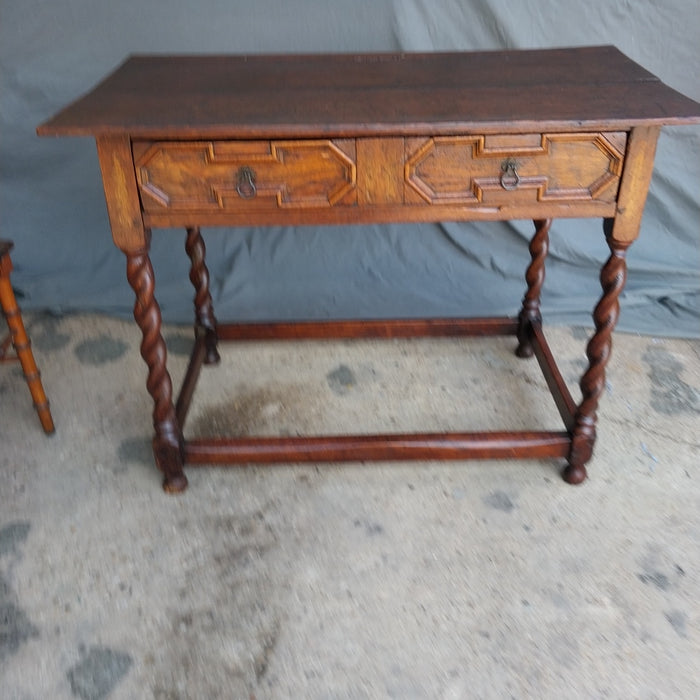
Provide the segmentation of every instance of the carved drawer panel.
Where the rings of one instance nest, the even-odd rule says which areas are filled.
[[[406,157],[404,171],[407,201],[415,203],[498,206],[523,205],[535,202],[556,202],[560,203],[588,201],[614,202],[617,196],[626,145],[626,133],[622,132],[596,133],[530,134],[444,137],[406,139]]]
[[[251,209],[328,207],[354,204],[357,200],[356,187],[355,142],[351,139],[339,140],[253,141],[137,142],[133,146],[135,169],[144,211],[187,211],[206,212]]]

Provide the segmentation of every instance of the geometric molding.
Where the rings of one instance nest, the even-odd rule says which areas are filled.
[[[339,142],[345,149],[329,140],[303,140],[299,141],[231,141],[159,142],[151,144],[136,160],[136,173],[145,209],[159,208],[201,210],[224,210],[231,208],[270,206],[279,207],[325,207],[345,203],[352,198],[356,185],[356,165],[346,150],[354,150],[354,142]],[[240,168],[250,168],[254,173],[256,194],[250,198],[242,198],[237,192],[237,178]]]
[[[623,165],[626,133],[606,133],[523,134],[488,136],[483,135],[427,138],[417,144],[413,140],[405,164],[405,183],[429,204],[507,204],[549,201],[578,201],[593,200],[611,202],[615,200]],[[506,159],[514,160],[519,179],[516,187],[506,190],[501,183],[502,165]]]

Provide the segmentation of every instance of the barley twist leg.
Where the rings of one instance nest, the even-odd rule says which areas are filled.
[[[161,332],[161,312],[154,295],[154,274],[147,252],[142,251],[134,254],[127,253],[127,278],[136,295],[134,310],[134,317],[142,332],[141,354],[148,367],[147,389],[154,401],[153,422],[155,430],[153,449],[157,466],[164,473],[163,488],[168,492],[181,492],[187,487],[187,480],[183,472],[183,440],[181,431],[177,421],[172,399],[172,383],[166,367],[167,351]]]
[[[9,253],[5,251],[0,254],[0,306],[5,316],[10,333],[10,340],[19,361],[41,424],[45,433],[50,434],[54,433],[55,429],[48,401],[42,385],[40,372],[36,364],[29,340],[10,280],[10,273],[12,265]],[[0,352],[0,360],[4,356],[4,352]],[[11,244],[7,243],[5,247],[9,248]]]
[[[603,267],[600,277],[603,294],[593,313],[595,332],[587,345],[587,356],[590,364],[580,381],[582,399],[576,413],[568,464],[563,473],[564,480],[572,484],[578,484],[585,480],[587,474],[585,465],[591,457],[596,436],[596,424],[599,399],[605,387],[605,368],[610,358],[612,345],[612,334],[619,315],[619,296],[623,289],[626,279],[626,268],[625,255],[630,243],[614,241],[608,234],[613,220],[606,220],[605,223],[611,255]]]
[[[525,275],[528,288],[523,299],[522,308],[518,317],[519,323],[517,335],[519,344],[516,350],[516,355],[524,359],[532,356],[534,352],[531,340],[530,329],[532,323],[541,323],[540,300],[541,292],[545,277],[545,261],[547,256],[549,244],[549,231],[552,219],[534,220],[536,230],[529,246],[531,261]]]
[[[185,247],[191,262],[191,267],[189,277],[195,289],[195,296],[194,300],[196,323],[194,332],[198,335],[204,332],[206,348],[205,364],[215,364],[219,362],[220,358],[217,348],[218,338],[212,300],[209,287],[209,272],[205,262],[206,251],[204,242],[198,227],[187,228],[187,235]]]

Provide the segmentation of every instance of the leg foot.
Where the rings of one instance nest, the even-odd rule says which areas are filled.
[[[164,476],[162,485],[165,492],[169,494],[175,494],[184,492],[187,489],[188,481],[184,473],[177,476]]]
[[[55,432],[55,428],[48,402],[41,405],[35,405],[39,418],[40,422],[44,431],[48,435],[53,435]]]
[[[584,465],[576,465],[568,464],[562,472],[562,477],[565,482],[572,485],[578,485],[587,479],[587,471]]]
[[[515,355],[520,358],[526,359],[532,357],[534,354],[534,350],[531,342],[527,341],[520,340],[519,344],[515,351]]]
[[[220,361],[220,356],[218,350],[214,348],[207,347],[207,353],[204,360],[204,365],[217,365]]]
[[[218,349],[218,339],[217,332],[209,328],[205,328],[205,337],[206,353],[203,362],[206,365],[215,365],[219,363],[221,358]]]
[[[183,465],[182,450],[178,442],[171,437],[170,441],[164,442],[162,437],[156,436],[153,441],[153,450],[156,463],[158,468],[163,474],[163,488],[166,493],[179,493],[186,490],[188,483],[187,479],[183,471]]]

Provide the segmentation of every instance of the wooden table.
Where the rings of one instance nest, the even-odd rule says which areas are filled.
[[[700,105],[680,95],[611,46],[572,49],[462,53],[284,56],[133,56],[89,93],[37,128],[40,135],[93,135],[96,140],[114,243],[127,255],[127,277],[136,294],[134,314],[143,335],[141,353],[148,366],[147,388],[154,401],[154,453],[168,492],[185,490],[184,464],[369,460],[496,458],[567,458],[564,478],[571,483],[583,482],[595,440],[596,414],[626,273],[625,252],[638,235],[660,126],[700,122]],[[564,424],[561,431],[312,436],[191,440],[184,437],[183,428],[201,365],[217,363],[219,340],[494,335],[517,335],[519,357],[536,356]],[[524,301],[515,318],[365,320],[320,322],[216,324],[200,226],[343,224],[460,220],[507,220],[521,218],[535,221]],[[589,364],[580,382],[582,400],[577,406],[559,372],[542,331],[540,301],[550,225],[556,217],[600,217],[611,253],[601,272],[602,296],[594,311],[595,330],[587,347]],[[186,250],[191,260],[190,278],[195,288],[195,344],[179,397],[174,402],[149,251],[151,227],[186,227]]]

